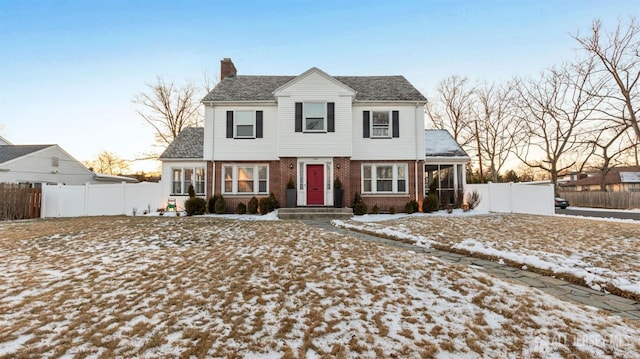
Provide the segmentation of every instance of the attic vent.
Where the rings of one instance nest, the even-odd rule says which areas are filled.
[[[52,167],[59,167],[59,158],[57,157],[52,157],[52,159],[51,163]]]

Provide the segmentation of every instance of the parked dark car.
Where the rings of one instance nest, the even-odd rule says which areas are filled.
[[[558,207],[562,209],[566,209],[569,205],[569,202],[565,199],[559,197],[555,197],[554,202],[555,200],[555,207]]]

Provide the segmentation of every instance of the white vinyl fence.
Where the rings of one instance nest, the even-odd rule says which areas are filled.
[[[467,184],[465,187],[465,196],[474,191],[478,191],[481,198],[476,210],[481,211],[507,213],[518,213],[544,215],[551,215],[555,214],[553,185],[549,184],[545,185],[518,183],[491,183],[487,184]]]
[[[160,183],[145,183],[98,184],[72,185],[42,185],[42,194],[41,217],[68,217],[114,215],[132,214],[134,209],[140,214],[147,209],[154,211],[162,205],[162,188]]]

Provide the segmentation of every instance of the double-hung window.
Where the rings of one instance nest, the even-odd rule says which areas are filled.
[[[363,164],[362,169],[362,192],[365,193],[375,194],[396,193],[407,193],[407,164]]]
[[[178,195],[188,194],[189,185],[193,185],[195,193],[198,195],[205,195],[205,167],[182,167],[180,168],[173,168],[172,171],[171,194]]]
[[[227,165],[223,166],[223,194],[268,194],[268,165],[239,164],[237,165]]]
[[[263,111],[259,110],[256,111],[252,110],[237,110],[233,111],[227,111],[226,126],[226,138],[243,139],[263,138]]]
[[[372,138],[389,138],[391,133],[390,130],[390,113],[387,111],[372,111]]]
[[[304,132],[326,132],[326,103],[312,103],[306,102],[303,107],[304,111]]]
[[[235,111],[235,119],[234,138],[255,138],[255,111]]]

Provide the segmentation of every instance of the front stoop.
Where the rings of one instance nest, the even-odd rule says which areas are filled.
[[[352,208],[315,207],[298,207],[296,208],[280,208],[278,211],[279,218],[285,220],[304,220],[327,219],[342,219],[347,220],[354,216]]]

